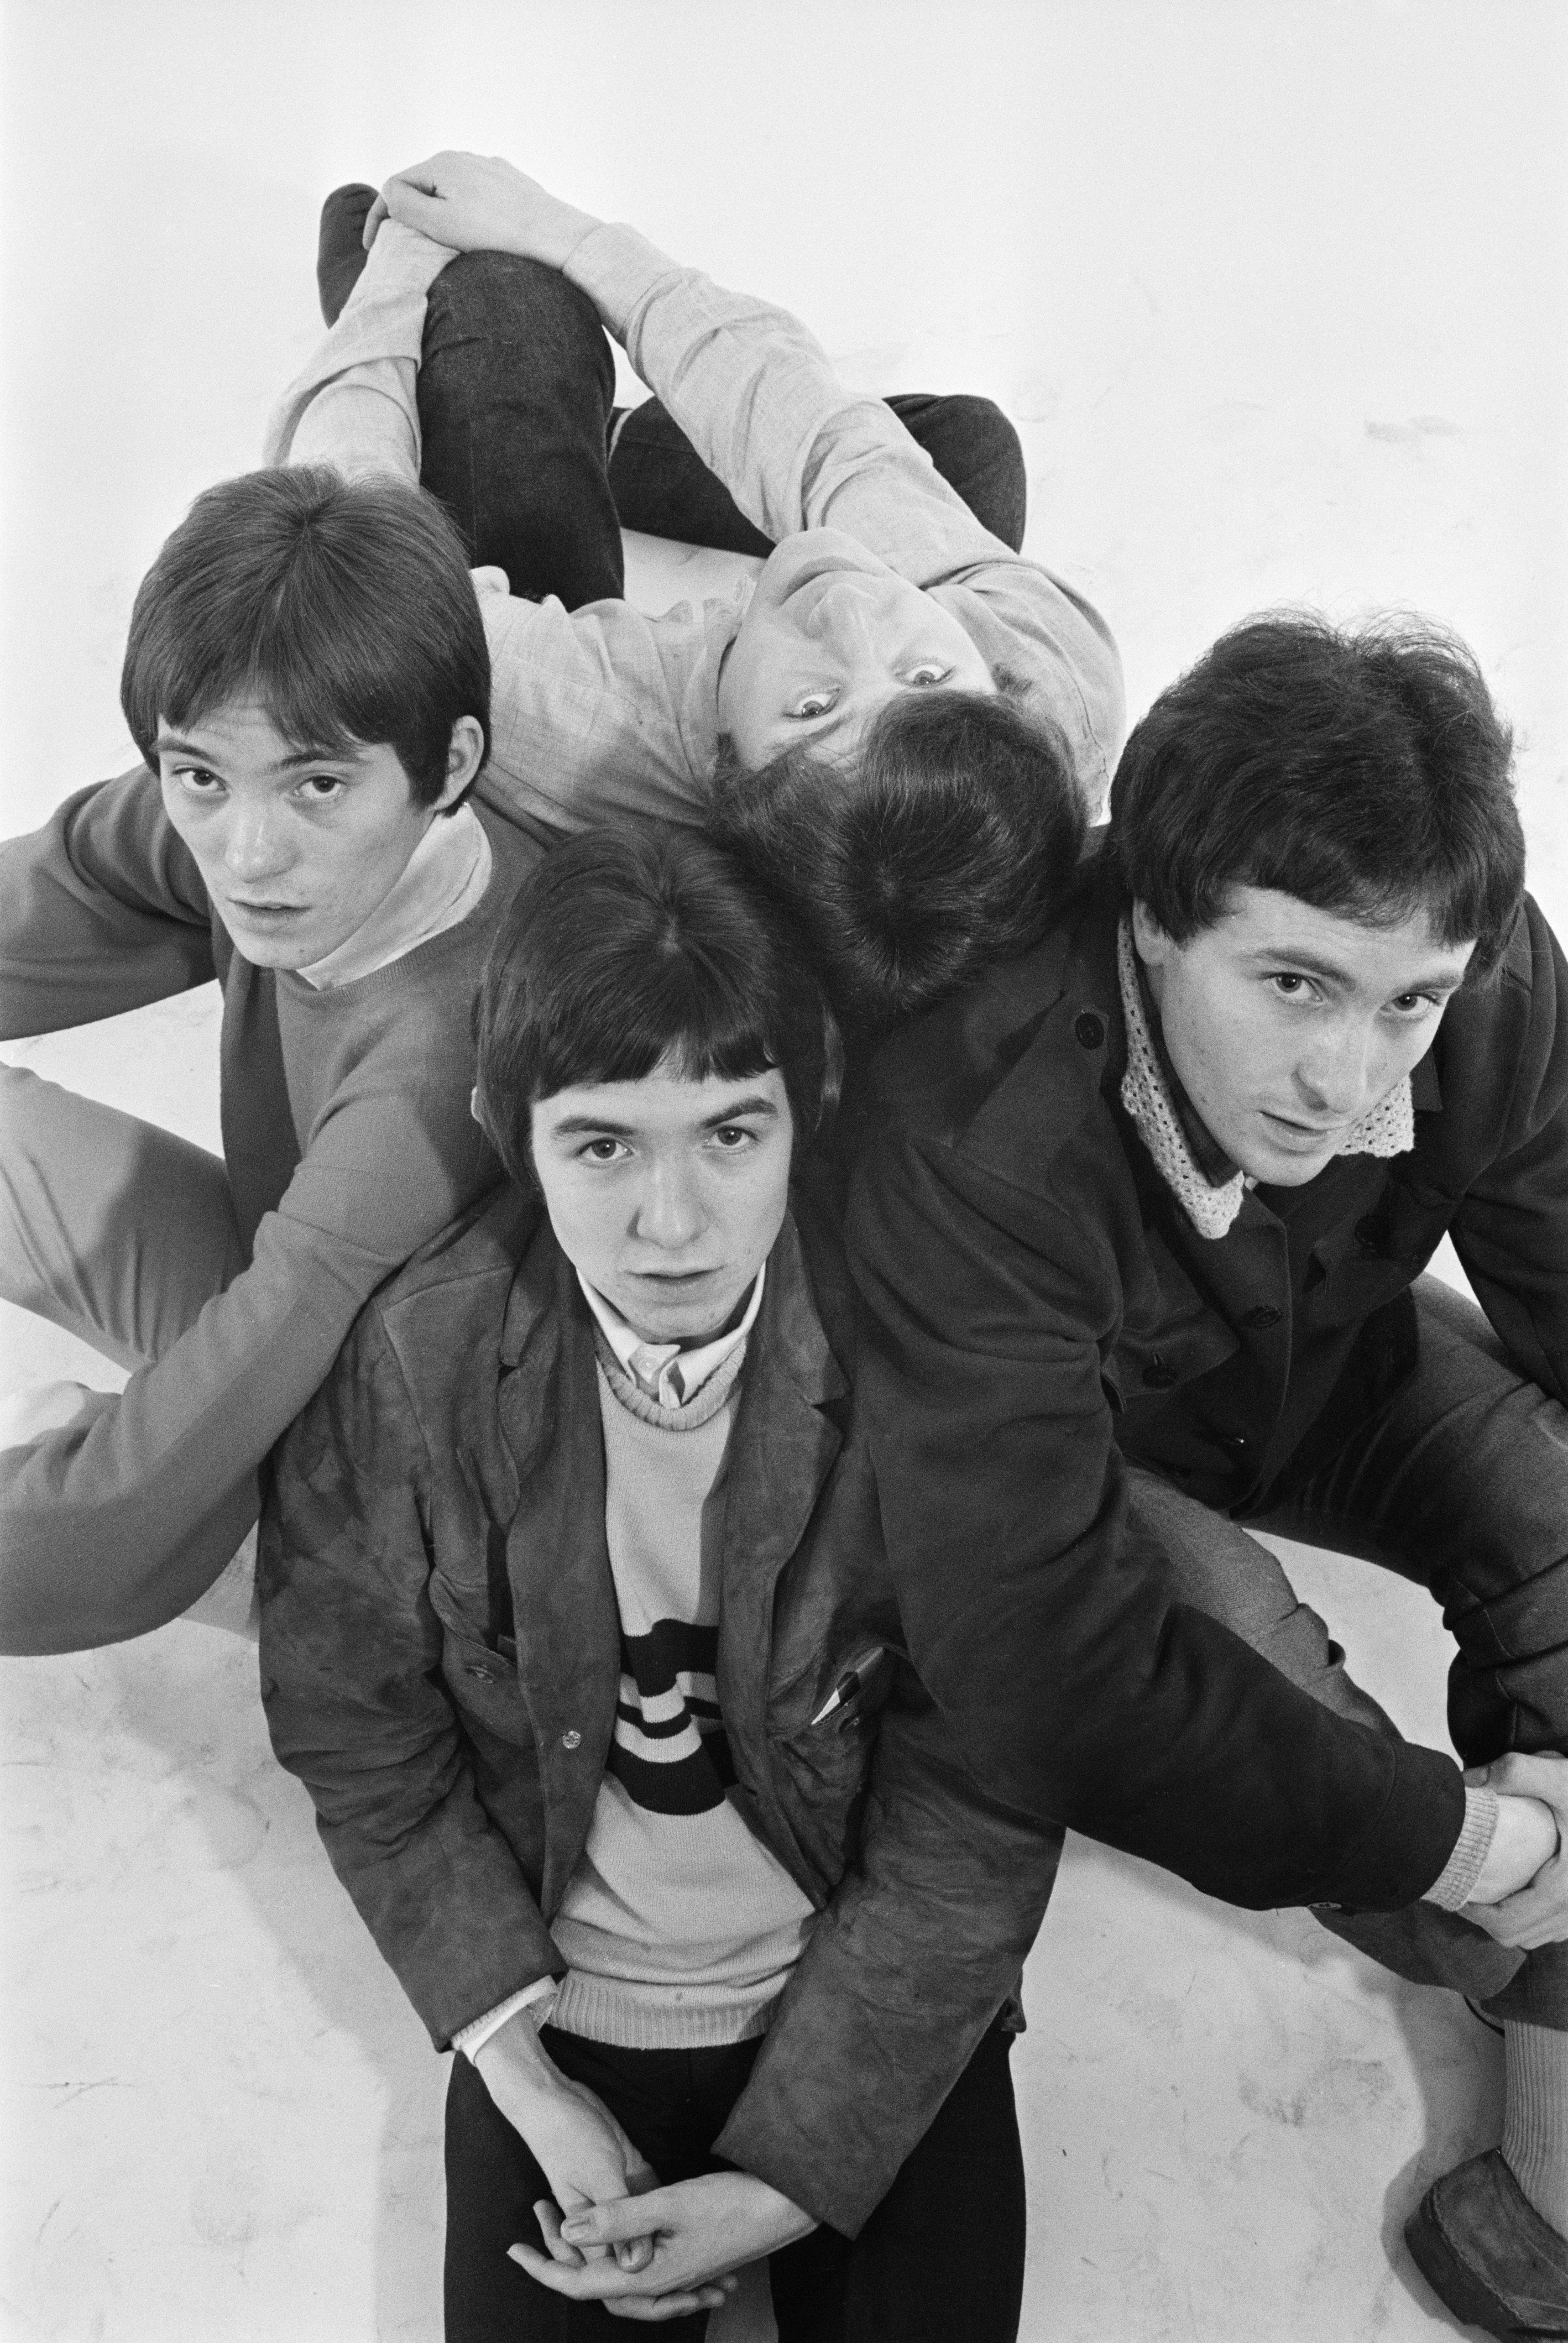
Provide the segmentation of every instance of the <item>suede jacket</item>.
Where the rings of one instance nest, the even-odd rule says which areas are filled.
[[[1256,1906],[1324,1901],[1392,1909],[1419,1898],[1442,1872],[1462,1824],[1462,1780],[1449,1758],[1342,1721],[1290,1685],[1224,1626],[1178,1601],[1154,1538],[1128,1506],[1123,1459],[1151,1466],[1202,1503],[1235,1516],[1261,1512],[1283,1462],[1381,1402],[1416,1364],[1412,1282],[1447,1232],[1513,1362],[1554,1396],[1568,1397],[1568,968],[1537,908],[1528,903],[1501,970],[1454,997],[1412,1081],[1417,1143],[1397,1158],[1340,1156],[1302,1187],[1255,1189],[1223,1240],[1201,1239],[1156,1171],[1119,1096],[1127,1052],[1115,956],[1122,897],[1092,845],[1076,903],[1047,940],[895,1037],[877,1061],[863,1105],[848,1223],[849,1262],[864,1304],[857,1386],[910,1652],[980,1780],[1023,1808],[1151,1859],[1230,1902]]]
[[[605,1472],[590,1318],[574,1272],[531,1203],[509,1190],[412,1262],[366,1309],[335,1373],[279,1448],[261,1537],[261,1684],[276,1753],[309,1786],[331,1861],[437,2045],[519,1988],[565,1968],[549,1925],[586,1842],[610,1744],[620,1671],[618,1618],[604,1532]],[[849,1292],[834,1241],[788,1218],[769,1262],[762,1308],[749,1340],[729,1469],[717,1683],[744,1813],[821,1914],[716,2151],[849,2236],[864,2224],[1013,1989],[1050,1890],[1057,1843],[977,1792],[905,1660],[865,1449],[849,1423]],[[861,1689],[814,1725],[840,1678],[858,1663]]]

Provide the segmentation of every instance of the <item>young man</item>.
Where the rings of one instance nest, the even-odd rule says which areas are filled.
[[[479,560],[506,573],[478,578],[495,672],[495,747],[483,787],[492,803],[570,828],[626,810],[695,823],[719,809],[733,841],[802,917],[839,995],[855,1012],[909,1010],[941,990],[985,934],[991,950],[1020,950],[1037,934],[1108,781],[1122,720],[1119,660],[1102,621],[1063,581],[1020,556],[1023,484],[1011,427],[984,402],[904,401],[901,411],[846,389],[798,320],[672,262],[629,229],[595,221],[501,162],[446,153],[388,182],[367,221],[370,258],[325,344],[282,401],[268,435],[268,459],[387,469],[450,500]],[[624,603],[618,524],[771,550],[749,592],[648,618]],[[341,240],[367,191],[346,190],[327,207],[323,284],[329,307],[350,275]],[[617,418],[606,331],[620,343],[657,399]],[[459,461],[432,466],[426,440],[432,427],[452,448],[457,412],[467,438]],[[568,538],[576,549],[568,585],[552,550]],[[949,486],[912,432],[922,433],[957,486]],[[982,526],[966,496],[1010,538]]]
[[[471,1001],[498,915],[538,852],[524,832],[468,799],[488,741],[488,652],[461,545],[434,500],[400,485],[302,470],[252,475],[207,492],[169,539],[138,592],[123,678],[123,706],[147,767],[69,798],[40,832],[0,846],[0,1032],[9,1037],[82,1023],[216,979],[223,984],[223,1162],[154,1127],[6,1068],[0,1173],[0,1291],[136,1371],[121,1397],[57,1385],[9,1410],[0,1445],[0,1645],[14,1654],[83,1647],[147,1631],[182,1612],[214,1581],[256,1517],[259,1461],[322,1380],[367,1294],[500,1173],[469,1114]]]
[[[1497,2334],[1568,2332],[1568,968],[1523,883],[1506,737],[1469,654],[1435,632],[1275,619],[1242,626],[1154,704],[1121,758],[1106,846],[1088,860],[1079,905],[1043,944],[910,1029],[883,1053],[850,1218],[851,1257],[869,1326],[859,1385],[910,1652],[981,1779],[1021,1807],[1136,1852],[1242,1906],[1301,1903],[1403,1974],[1466,1989],[1503,2023],[1509,2086],[1503,2146],[1439,2180],[1406,2230],[1414,2256],[1451,2309]],[[1454,1742],[1474,1773],[1396,1740],[1243,1521],[1369,1558],[1430,1585],[1459,1644],[1448,1698]],[[1420,1273],[1448,1232],[1491,1321]]]
[[[849,1293],[831,1233],[789,1203],[791,1165],[832,1105],[837,1041],[807,956],[754,884],[698,835],[588,833],[556,850],[521,890],[498,937],[479,998],[477,1111],[517,1184],[413,1261],[366,1311],[332,1376],[280,1448],[262,1540],[262,1684],[276,1751],[310,1788],[331,1860],[438,2046],[457,2047],[447,2109],[448,2343],[603,2333],[601,2301],[631,2298],[700,2335],[718,2275],[769,2252],[782,2338],[1012,2337],[1021,2295],[1023,2183],[1000,2013],[1050,1892],[1055,1845],[973,1789],[902,1657],[865,1452],[849,1422]]]

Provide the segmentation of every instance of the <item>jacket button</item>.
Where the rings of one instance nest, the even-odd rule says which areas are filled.
[[[1078,1017],[1074,1025],[1074,1034],[1079,1044],[1086,1050],[1095,1050],[1102,1045],[1105,1036],[1104,1020],[1093,1013],[1086,1011]]]
[[[561,1735],[561,1746],[568,1751],[575,1751],[580,1746],[582,1736],[579,1731],[573,1729],[568,1729]]]
[[[1239,1453],[1246,1450],[1249,1445],[1248,1435],[1238,1433],[1222,1433],[1219,1435],[1221,1445]]]
[[[498,1671],[492,1666],[483,1664],[470,1663],[465,1664],[465,1672],[472,1677],[486,1682],[493,1682],[498,1680]]]
[[[1179,1379],[1178,1371],[1156,1358],[1143,1369],[1141,1379],[1145,1385],[1154,1390],[1166,1390],[1174,1386]]]
[[[1282,1310],[1274,1305],[1258,1305],[1246,1312],[1242,1322],[1249,1329],[1266,1330],[1276,1326],[1281,1321],[1282,1314]]]

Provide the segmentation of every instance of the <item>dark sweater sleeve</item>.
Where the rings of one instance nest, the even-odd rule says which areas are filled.
[[[34,833],[0,842],[0,1040],[64,1029],[119,1013],[206,982],[214,976],[208,899],[193,859],[167,821],[156,777],[144,766],[129,773],[74,794]]]
[[[256,1467],[324,1380],[360,1308],[377,1286],[499,1175],[468,1111],[468,1007],[476,969],[454,944],[457,964],[440,985],[410,965],[394,1011],[358,1050],[339,1051],[331,1093],[278,1207],[260,1220],[249,1264],[156,1363],[134,1375],[121,1395],[96,1394],[68,1425],[5,1457],[0,1493],[0,1649],[25,1654],[89,1647],[146,1632],[177,1615],[212,1582],[256,1514]]]
[[[1093,1206],[1091,1161],[1067,1198],[1024,1195],[946,1148],[891,1134],[859,1171],[850,1205],[850,1255],[867,1320],[857,1382],[877,1472],[887,1544],[915,1663],[987,1788],[1025,1810],[1156,1862],[1229,1902],[1257,1907],[1327,1901],[1392,1909],[1417,1899],[1442,1873],[1463,1822],[1462,1778],[1451,1759],[1338,1719],[1219,1624],[1177,1600],[1164,1559],[1131,1529],[1098,1349],[1117,1321],[1115,1262]]]
[[[1520,934],[1498,980],[1501,1015],[1512,1009],[1519,1022],[1516,1076],[1496,1155],[1471,1184],[1451,1225],[1456,1251],[1479,1299],[1517,1366],[1557,1400],[1568,1405],[1568,960],[1537,906],[1528,900]],[[1473,1006],[1461,996],[1461,1015]]]
[[[857,2235],[924,2134],[1012,1990],[1044,1915],[1060,1852],[1060,1835],[984,1796],[958,1763],[950,1735],[920,1684],[907,1672],[882,1714],[857,1856],[818,1923],[715,2150],[845,2235]]]
[[[261,1542],[261,1690],[276,1756],[311,1792],[322,1839],[337,1875],[438,2047],[516,1991],[564,1967],[516,1856],[478,1799],[466,1739],[442,1679],[443,1630],[430,1601],[426,1515],[430,1478],[418,1426],[394,1353],[374,1309],[364,1314],[335,1372],[279,1447]]]

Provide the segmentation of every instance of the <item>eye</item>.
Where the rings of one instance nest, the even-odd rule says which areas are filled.
[[[320,805],[333,803],[347,791],[347,783],[340,777],[326,773],[307,775],[297,786],[297,794],[308,804]]]
[[[839,696],[837,690],[825,690],[807,694],[786,712],[793,719],[807,719],[820,717],[829,712],[836,704]]]
[[[1412,1019],[1444,1005],[1446,998],[1425,990],[1397,995],[1389,1004],[1390,1009],[1402,1018]]]
[[[742,1151],[756,1142],[757,1133],[749,1127],[737,1124],[719,1126],[710,1136],[720,1151],[736,1152]]]
[[[201,799],[212,799],[223,794],[225,785],[220,778],[207,768],[196,765],[174,767],[171,775],[186,794]]]
[[[1267,980],[1275,990],[1277,997],[1292,1001],[1313,1000],[1322,998],[1318,988],[1312,980],[1296,971],[1277,971],[1270,974]]]
[[[578,1160],[598,1165],[613,1163],[628,1155],[630,1151],[622,1141],[608,1136],[589,1140],[577,1151]]]
[[[951,667],[932,661],[926,661],[905,670],[902,679],[907,686],[930,688],[947,683],[953,671]]]

